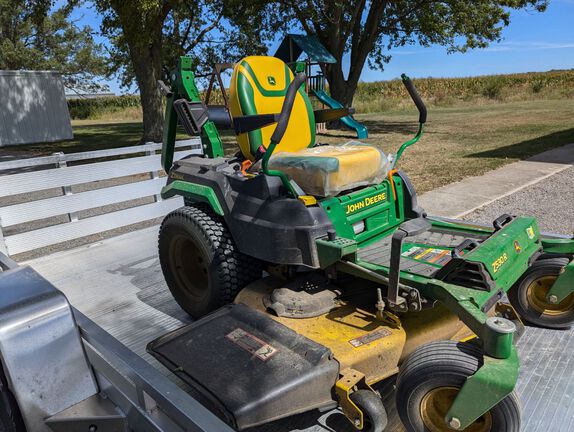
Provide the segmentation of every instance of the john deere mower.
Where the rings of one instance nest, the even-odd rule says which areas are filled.
[[[536,325],[555,328],[569,326],[574,319],[574,240],[541,235],[535,218],[502,215],[487,227],[427,217],[406,174],[396,168],[403,151],[422,137],[427,111],[411,80],[403,74],[402,81],[420,113],[418,133],[390,157],[375,147],[356,142],[326,146],[316,142],[315,124],[351,114],[351,109],[313,110],[302,85],[306,80],[277,58],[251,56],[236,63],[229,88],[229,110],[202,103],[189,58],[182,57],[166,83],[160,83],[168,98],[162,164],[169,174],[163,197],[182,196],[186,205],[166,216],[159,232],[159,255],[166,282],[176,300],[196,321],[149,344],[148,351],[202,395],[204,402],[238,431],[309,410],[328,410],[338,406],[356,429],[380,432],[387,426],[386,412],[375,384],[396,375],[396,408],[407,431],[520,431],[520,407],[514,391],[520,365],[514,344],[523,326],[520,319]],[[176,128],[179,122],[189,134],[201,135],[203,154],[173,162]],[[218,130],[225,129],[235,132],[240,152],[225,158]]]

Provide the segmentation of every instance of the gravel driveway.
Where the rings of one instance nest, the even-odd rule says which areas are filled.
[[[574,231],[574,166],[515,193],[497,200],[492,203],[470,213],[462,218],[466,220],[489,223],[502,214],[507,213],[517,215],[531,215],[537,218],[541,230],[551,232],[571,235]]]

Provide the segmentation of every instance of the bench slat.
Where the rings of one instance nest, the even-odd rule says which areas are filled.
[[[126,147],[65,154],[57,154],[46,156],[5,161],[0,163],[0,171],[37,166],[51,165],[55,165],[61,162],[67,162],[85,160],[125,155],[144,152],[159,151],[162,147],[162,143],[149,143],[141,145]],[[189,147],[193,150],[201,149],[201,142],[199,138],[192,138],[192,139],[176,141],[175,148]]]
[[[156,218],[161,217],[183,205],[183,200],[181,196],[163,201],[84,219],[70,223],[66,223],[15,235],[5,238],[7,249],[10,255],[13,255],[95,234]]]
[[[8,206],[0,208],[0,218],[2,226],[5,227],[23,223],[85,210],[135,199],[142,198],[159,194],[162,188],[166,183],[166,177],[109,187],[68,195],[60,196]]]
[[[161,170],[161,155],[152,155],[118,160],[44,170],[4,176],[0,176],[0,197],[9,196],[65,186],[69,186],[120,177]],[[174,153],[174,160],[193,154],[199,154],[199,150],[189,150]]]

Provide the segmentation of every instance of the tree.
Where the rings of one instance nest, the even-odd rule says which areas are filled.
[[[270,11],[275,9],[274,16],[284,17],[268,23],[277,31],[292,31],[294,27],[316,36],[337,59],[337,64],[327,65],[324,70],[332,95],[346,106],[350,106],[362,71],[367,61],[370,66],[382,70],[391,57],[392,48],[417,43],[426,46],[435,44],[446,46],[449,52],[463,52],[469,49],[485,47],[494,41],[500,41],[503,28],[510,24],[510,14],[513,9],[531,8],[540,12],[546,10],[547,0],[404,0],[389,1],[381,0],[281,0],[270,3],[261,1],[260,6]],[[343,56],[348,53],[350,62],[346,77],[343,68]]]
[[[179,56],[189,54],[193,55],[199,70],[218,61],[231,61],[245,52],[254,53],[262,52],[265,48],[260,42],[265,33],[258,25],[258,14],[263,14],[262,8],[254,8],[247,3],[236,0],[192,0],[188,1],[174,0],[96,0],[96,6],[103,15],[102,31],[112,42],[110,60],[113,71],[121,76],[123,85],[129,85],[135,80],[140,93],[143,113],[144,141],[161,141],[163,126],[162,99],[158,89],[157,80],[162,78],[164,65],[170,68],[174,67]]]
[[[81,90],[93,90],[102,87],[94,80],[106,72],[106,64],[101,45],[95,43],[92,36],[92,29],[88,26],[78,27],[72,20],[70,16],[76,3],[72,2],[51,11],[51,0],[0,0],[0,69],[19,70],[23,69],[38,70],[57,70],[62,74],[65,86]]]

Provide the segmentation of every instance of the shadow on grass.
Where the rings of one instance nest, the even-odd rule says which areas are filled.
[[[418,126],[415,120],[411,121],[406,121],[402,122],[398,121],[372,120],[360,120],[360,123],[364,124],[368,129],[369,133],[376,134],[388,134],[392,133],[403,134],[415,134],[417,130]]]
[[[574,128],[556,132],[540,137],[486,151],[470,154],[464,157],[502,158],[501,159],[509,158],[526,159],[548,150],[568,144],[574,143]],[[540,158],[539,161],[559,163],[564,162],[558,158],[555,160],[550,160],[547,158]],[[538,160],[535,156],[532,160]]]
[[[57,152],[72,153],[86,151],[109,149],[130,146],[140,144],[141,137],[143,131],[141,122],[126,122],[124,123],[109,123],[78,125],[73,126],[74,139],[66,141],[52,142],[13,146],[9,146],[2,148],[2,155],[34,156],[47,155]]]
[[[383,120],[374,120],[358,119],[359,122],[367,127],[369,135],[382,134],[389,134],[393,133],[400,134],[416,134],[417,126],[414,122],[408,121],[403,122],[393,121],[391,122]],[[356,131],[345,126],[335,127],[332,126],[328,128],[329,133],[324,135],[320,134],[320,136],[325,136],[345,138],[351,139],[356,138]]]

